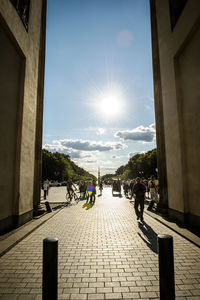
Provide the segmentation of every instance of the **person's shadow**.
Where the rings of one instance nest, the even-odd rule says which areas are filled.
[[[141,223],[139,221],[138,226],[139,228],[147,238],[147,241],[138,231],[138,234],[140,237],[146,244],[154,253],[158,253],[157,246],[157,235],[155,231],[145,222]]]

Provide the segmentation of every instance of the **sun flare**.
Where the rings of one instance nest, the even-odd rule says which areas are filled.
[[[121,89],[117,86],[112,86],[112,87],[105,89],[96,99],[96,107],[97,113],[101,115],[100,116],[108,121],[108,120],[112,120],[116,118],[121,116],[123,112],[124,100],[123,98]]]
[[[110,117],[114,117],[120,114],[120,110],[121,106],[120,100],[114,95],[107,95],[100,100],[99,105],[100,112],[104,114],[105,116]]]

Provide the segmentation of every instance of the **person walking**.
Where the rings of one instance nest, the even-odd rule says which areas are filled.
[[[155,179],[155,177],[156,176],[152,175],[150,181],[149,180],[148,185],[150,193],[151,200],[149,205],[147,209],[148,210],[152,210],[152,207],[153,209],[155,203],[159,204],[158,203],[158,193],[159,181]]]
[[[44,195],[44,199],[45,201],[48,194],[48,182],[46,181],[45,180],[43,185]]]
[[[103,195],[102,194],[103,186],[103,182],[101,180],[99,183],[99,187],[100,195],[99,196]]]
[[[50,183],[48,179],[46,179],[47,189],[47,197],[49,194]]]
[[[136,179],[136,183],[133,188],[133,192],[135,195],[135,200],[134,207],[137,218],[137,220],[141,219],[141,222],[143,222],[143,218],[144,204],[145,193],[146,189],[144,185],[140,182],[140,178],[138,176]],[[140,206],[140,210],[139,208]]]

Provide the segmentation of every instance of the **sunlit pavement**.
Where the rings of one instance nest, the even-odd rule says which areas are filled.
[[[92,208],[87,210],[83,208],[84,200],[62,209],[44,224],[0,258],[0,299],[6,300],[41,299],[42,287],[42,240],[47,237],[57,237],[59,241],[59,264],[58,287],[59,299],[159,299],[158,261],[156,235],[161,233],[173,235],[174,241],[175,271],[176,291],[176,299],[200,299],[200,249],[176,233],[147,215],[144,215],[145,225],[137,222],[133,206],[126,198],[117,196],[112,197],[111,188],[104,188],[102,197],[96,197],[96,203]],[[65,199],[65,186],[50,190],[48,200],[54,199],[54,201],[61,202]]]

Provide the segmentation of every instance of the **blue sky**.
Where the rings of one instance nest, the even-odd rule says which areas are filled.
[[[120,166],[127,163],[130,156],[136,153],[145,152],[156,147],[155,138],[152,67],[149,0],[48,0],[47,15],[46,56],[45,79],[43,147],[51,151],[57,151],[68,154],[80,166],[97,176],[98,166],[101,170],[101,174],[112,173]]]

